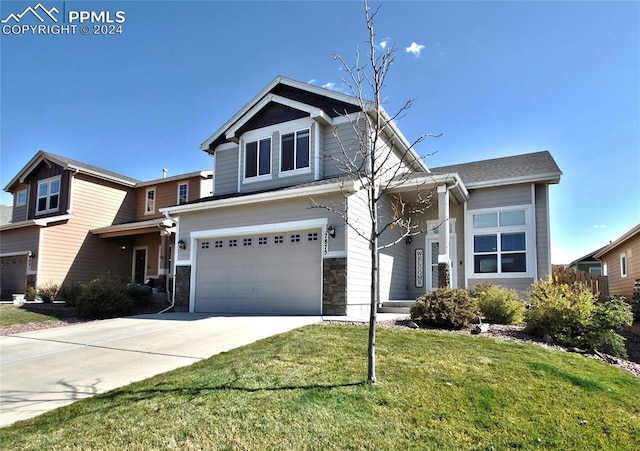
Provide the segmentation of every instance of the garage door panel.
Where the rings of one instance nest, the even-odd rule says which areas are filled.
[[[12,294],[24,294],[26,289],[26,281],[27,257],[23,255],[16,256],[0,257],[0,299],[5,300],[12,299]]]
[[[211,240],[201,240],[197,249],[195,310],[203,312],[232,313],[256,313],[321,314],[321,248],[318,238],[320,231],[293,231],[285,233],[265,234]],[[208,246],[204,245],[208,241]]]

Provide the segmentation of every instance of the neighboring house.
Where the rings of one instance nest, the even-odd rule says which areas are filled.
[[[184,244],[175,257],[175,306],[177,310],[226,313],[308,314],[366,315],[369,307],[370,263],[368,241],[344,223],[341,214],[365,234],[370,224],[361,186],[343,173],[336,161],[341,158],[343,148],[352,157],[358,146],[352,121],[362,121],[363,114],[374,115],[375,111],[361,111],[356,98],[278,76],[205,141],[200,148],[215,157],[214,191],[211,197],[160,210],[177,222],[176,240]],[[390,217],[395,197],[414,203],[419,195],[434,194],[430,208],[418,218],[421,225],[420,234],[380,251],[380,303],[412,299],[440,286],[469,287],[481,282],[491,282],[521,290],[551,273],[549,211],[549,185],[558,183],[562,174],[548,151],[429,169],[393,122],[385,127],[379,148],[391,154],[390,165],[397,165],[405,175],[382,200],[381,215]],[[396,227],[381,237],[381,245],[389,244],[403,237]],[[321,208],[312,208],[313,203],[334,206],[340,214]]]
[[[11,223],[0,225],[0,261],[1,267],[0,300],[11,299],[12,294],[24,294],[31,288],[50,281],[62,285],[88,281],[105,271],[123,276],[132,282],[143,283],[149,279],[156,281],[158,290],[164,292],[171,274],[170,264],[175,224],[160,213],[159,208],[191,201],[212,194],[212,171],[197,172],[145,182],[40,150],[4,188],[14,196]]]
[[[601,248],[577,259],[571,262],[567,267],[575,271],[582,271],[590,274],[599,276],[603,275],[602,266],[602,262],[595,257],[595,255],[605,248]]]
[[[640,280],[640,223],[626,233],[596,253],[594,257],[602,261],[604,275],[608,278],[609,295],[621,295],[625,297],[629,300],[633,299],[634,288],[634,284]]]

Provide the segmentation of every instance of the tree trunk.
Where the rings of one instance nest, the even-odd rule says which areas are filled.
[[[371,272],[370,305],[369,335],[368,344],[368,374],[367,381],[373,384],[377,384],[375,352],[376,354],[376,333],[377,309],[379,288],[378,277],[379,273],[378,269],[379,265],[378,234],[378,221],[377,206],[374,200],[376,194],[375,187],[372,187],[370,193],[370,205],[372,218],[371,241],[370,239],[371,253]]]

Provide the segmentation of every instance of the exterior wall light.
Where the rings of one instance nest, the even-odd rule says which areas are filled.
[[[329,225],[327,229],[327,231],[328,235],[332,238],[335,238],[336,234],[336,229],[332,226],[334,225]]]
[[[180,239],[177,244],[178,244],[179,249],[184,250],[186,249],[186,244],[184,240]]]
[[[405,242],[407,245],[411,244],[413,239],[412,236],[407,236],[405,240]]]

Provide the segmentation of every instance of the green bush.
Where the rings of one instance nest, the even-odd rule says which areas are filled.
[[[73,282],[69,284],[64,284],[61,288],[59,293],[59,297],[65,300],[67,306],[74,308],[80,295],[82,290],[82,284]]]
[[[36,292],[36,296],[44,303],[50,303],[54,301],[60,290],[60,286],[52,281],[50,281],[45,283],[38,286]]]
[[[108,275],[100,276],[83,286],[80,295],[77,299],[75,309],[78,316],[83,318],[94,319],[99,319],[130,315],[135,313],[136,302],[128,296],[126,284],[119,280]]]
[[[136,305],[150,305],[153,301],[153,291],[151,287],[147,285],[141,284],[134,284],[132,283],[127,285],[127,294],[132,300],[136,301]]]
[[[466,326],[473,320],[478,317],[478,307],[476,302],[469,294],[467,290],[463,289],[440,288],[427,294],[420,296],[410,310],[411,318],[416,321],[431,325],[442,326],[449,328],[462,328]]]
[[[483,283],[473,287],[470,294],[476,301],[483,317],[488,323],[503,324],[518,324],[523,321],[525,306],[515,290],[502,287],[496,285]]]
[[[589,288],[580,283],[572,285],[562,284],[554,284],[552,279],[534,283],[528,295],[532,307],[525,312],[525,331],[538,336],[550,335],[556,343],[592,350],[603,350],[619,356],[626,356],[623,337],[617,333],[623,326],[631,324],[632,319],[630,307],[623,298],[615,297],[599,303]]]

